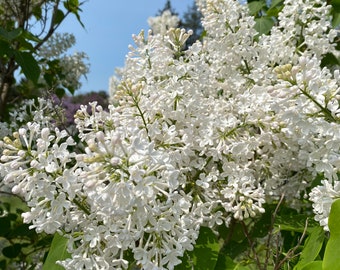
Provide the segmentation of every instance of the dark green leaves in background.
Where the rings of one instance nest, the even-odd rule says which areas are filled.
[[[201,227],[198,239],[197,238],[196,244],[193,251],[186,252],[182,260],[182,264],[178,265],[175,269],[178,270],[193,269],[202,270],[214,270],[218,258],[218,254],[220,249],[220,246],[216,234],[214,234],[212,230],[206,227]]]

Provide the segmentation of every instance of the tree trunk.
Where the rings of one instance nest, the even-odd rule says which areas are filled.
[[[0,84],[0,121],[4,121],[5,120],[6,112],[6,108],[8,100],[8,96],[10,89],[12,86],[15,80],[14,79],[14,73],[17,68],[15,64],[14,58],[9,61],[7,68],[3,68],[0,70],[5,70],[4,74],[2,74],[1,78],[2,80]]]

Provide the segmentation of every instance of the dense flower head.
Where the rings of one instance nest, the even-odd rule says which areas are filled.
[[[0,138],[11,135],[15,131],[24,125],[29,122],[37,122],[44,126],[51,126],[51,122],[58,122],[58,112],[62,109],[58,106],[53,104],[52,100],[47,100],[42,98],[38,98],[37,100],[32,99],[24,100],[23,102],[15,104],[14,108],[9,112],[9,118],[8,122],[0,122],[1,127],[0,132]]]
[[[61,86],[73,92],[81,87],[80,78],[89,72],[89,66],[87,53],[81,52],[75,52],[72,54],[68,54],[68,50],[75,45],[76,40],[73,34],[65,33],[55,33],[39,48],[38,55],[41,59],[42,67],[42,72],[40,80],[41,83],[46,84],[44,75],[48,74],[49,76],[51,66],[56,69],[60,69],[60,73],[58,76],[54,75],[54,83],[53,87]],[[50,83],[47,84],[51,87]]]
[[[180,263],[185,251],[192,250],[202,225],[214,228],[219,225],[253,218],[264,213],[264,203],[279,199],[284,193],[287,203],[298,209],[306,202],[302,199],[309,196],[317,219],[327,231],[327,219],[332,201],[339,196],[338,174],[340,165],[339,70],[331,71],[321,65],[322,55],[335,52],[333,41],[336,33],[330,26],[329,8],[324,4],[315,5],[315,1],[287,1],[270,35],[259,36],[254,27],[254,18],[248,15],[247,7],[231,0],[207,0],[198,2],[207,34],[202,42],[198,41],[185,51],[183,45],[191,33],[180,29],[169,28],[163,33],[142,32],[134,37],[135,43],[118,78],[112,85],[111,105],[106,110],[96,102],[81,106],[74,117],[78,132],[77,141],[62,130],[32,121],[0,142],[2,150],[0,173],[13,192],[25,197],[31,211],[22,215],[38,231],[63,233],[69,241],[68,248],[73,257],[59,263],[68,269],[127,269],[131,256],[142,269],[172,269]],[[317,177],[322,178],[321,185],[315,186],[312,181]],[[302,31],[303,40],[295,36]]]

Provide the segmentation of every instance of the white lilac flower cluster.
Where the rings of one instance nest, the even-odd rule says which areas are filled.
[[[58,119],[62,116],[62,108],[55,104],[50,100],[39,98],[37,100],[29,99],[22,102],[16,105],[9,113],[9,118],[8,122],[0,122],[0,138],[4,138],[9,136],[13,134],[13,132],[24,126],[28,123],[33,123],[31,122],[39,123],[41,127],[50,128],[60,123],[62,119]],[[0,190],[9,188],[5,187],[3,182],[1,180],[0,185]],[[0,148],[0,157],[4,149],[5,148]]]
[[[89,71],[88,56],[83,52],[75,52],[71,55],[67,54],[67,52],[71,47],[75,45],[76,41],[73,34],[65,33],[55,33],[44,45],[40,47],[38,52],[39,56],[43,59],[50,59],[45,64],[43,61],[43,65],[42,74],[40,80],[44,83],[44,77],[45,73],[48,73],[48,63],[50,63],[57,60],[61,71],[60,77],[58,81],[53,83],[57,85],[60,84],[69,89],[79,89],[81,86],[80,78],[86,75]]]
[[[14,131],[19,129],[23,125],[29,122],[38,122],[45,126],[51,126],[51,121],[57,122],[57,118],[58,111],[62,110],[59,106],[53,105],[52,101],[41,98],[36,99],[38,100],[29,99],[15,105],[13,109],[9,111],[9,122],[0,122],[0,138],[11,135]]]
[[[291,205],[301,207],[306,196],[310,196],[317,219],[327,230],[327,220],[332,200],[340,196],[338,173],[340,167],[339,96],[340,87],[339,70],[332,72],[320,66],[322,54],[335,52],[333,41],[338,33],[330,25],[329,7],[322,1],[303,0],[295,1],[288,0],[269,36],[258,36],[254,28],[254,18],[248,15],[247,7],[232,0],[207,0],[198,2],[207,34],[202,43],[198,41],[183,52],[182,47],[190,34],[180,29],[169,29],[165,35],[149,32],[134,36],[135,45],[128,56],[118,84],[112,84],[113,104],[106,111],[94,102],[89,105],[93,113],[88,113],[87,106],[82,106],[75,116],[80,142],[77,143],[62,130],[46,127],[38,121],[30,123],[0,142],[2,152],[0,170],[4,182],[27,201],[31,211],[23,214],[25,222],[31,222],[38,232],[61,233],[69,239],[68,250],[72,256],[61,263],[66,269],[126,269],[132,259],[143,269],[172,269],[179,263],[185,251],[192,250],[201,226],[215,227],[224,223],[228,226],[233,219],[240,220],[254,217],[264,212],[264,203],[277,199],[283,194]],[[322,184],[313,188],[313,180],[317,177],[323,176]]]

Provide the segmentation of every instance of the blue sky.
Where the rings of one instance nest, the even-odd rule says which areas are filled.
[[[59,29],[59,32],[67,32],[72,33],[76,36],[77,44],[70,50],[70,54],[76,51],[83,51],[89,56],[90,68],[90,72],[87,76],[87,80],[82,80],[83,86],[78,93],[91,91],[108,90],[109,77],[114,74],[115,68],[123,66],[125,57],[128,52],[128,45],[133,43],[132,38],[132,34],[138,34],[141,29],[148,29],[147,18],[153,16],[164,7],[166,0],[88,0],[82,7],[81,19],[85,26],[84,30],[73,16],[67,17]],[[192,5],[193,0],[171,0],[172,8],[181,15]]]

